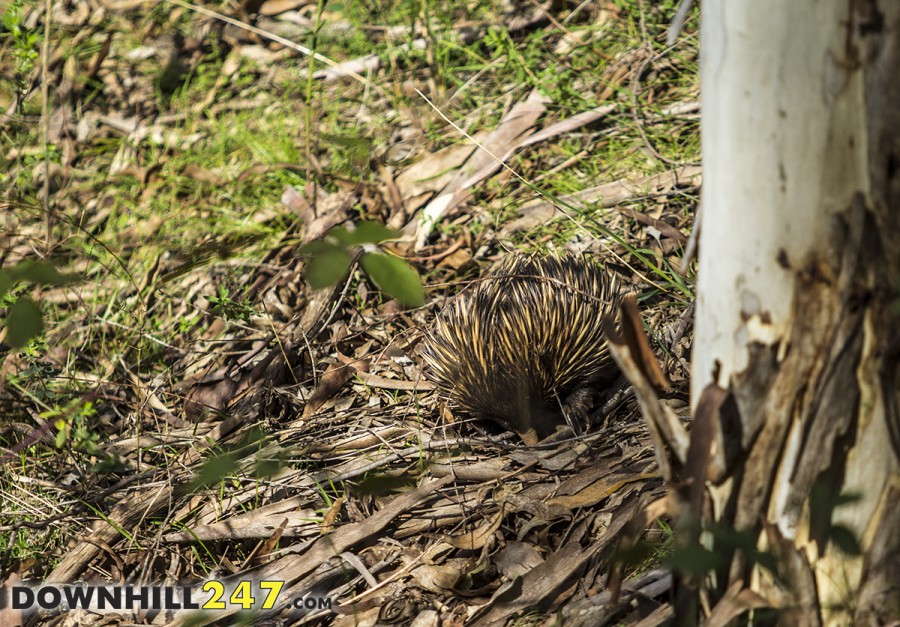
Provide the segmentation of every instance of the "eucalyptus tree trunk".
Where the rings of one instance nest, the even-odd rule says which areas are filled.
[[[776,558],[783,580],[737,554],[715,584],[719,595],[738,580],[780,611],[782,624],[873,624],[874,619],[900,618],[900,249],[900,2],[893,0],[704,0],[702,7],[701,60],[702,132],[704,167],[696,332],[693,360],[692,403],[695,411],[718,392],[706,477],[705,517],[750,535],[758,547]]]

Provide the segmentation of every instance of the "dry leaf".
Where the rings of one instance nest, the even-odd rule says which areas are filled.
[[[660,190],[670,190],[681,185],[699,185],[702,175],[702,168],[698,166],[686,166],[680,169],[632,181],[621,180],[596,186],[577,193],[560,197],[557,202],[561,207],[571,206],[598,205],[604,207],[613,207],[630,199],[646,195],[649,191]],[[507,236],[517,231],[530,229],[547,221],[563,215],[553,202],[541,200],[524,205],[518,212],[523,216],[506,224],[501,231],[502,235]],[[662,232],[664,227],[657,226]]]
[[[309,4],[309,0],[267,0],[259,7],[258,14],[266,16],[272,16],[301,8]]]
[[[539,552],[529,543],[514,541],[509,543],[495,555],[494,562],[499,572],[509,579],[523,575],[539,565],[544,561]]]
[[[482,548],[499,528],[505,514],[505,505],[501,505],[500,509],[492,520],[486,521],[480,526],[470,532],[457,536],[448,536],[444,538],[444,541],[456,548],[467,550],[476,550]]]
[[[307,418],[317,412],[357,371],[367,372],[370,363],[366,360],[356,360],[349,364],[331,364],[319,381],[319,385],[308,400],[301,417]]]
[[[182,176],[203,182],[206,182],[219,187],[225,186],[228,182],[228,180],[221,176],[196,164],[190,164],[183,169]]]
[[[498,171],[506,160],[513,154],[516,144],[544,112],[549,99],[541,95],[535,88],[526,99],[514,105],[501,121],[499,125],[487,136],[450,183],[422,211],[421,215],[416,221],[416,247],[421,250],[437,223],[471,193],[471,188]]]
[[[335,522],[342,509],[344,501],[344,497],[338,497],[332,504],[326,513],[321,526],[321,534],[324,535],[333,531],[335,527]]]
[[[705,624],[709,627],[724,627],[730,624],[738,617],[749,610],[770,607],[770,603],[765,599],[748,588],[744,587],[743,581],[737,580],[732,583],[726,592],[713,609]]]

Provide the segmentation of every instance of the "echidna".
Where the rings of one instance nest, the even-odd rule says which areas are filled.
[[[607,349],[600,321],[617,308],[620,295],[616,278],[584,257],[514,255],[492,275],[457,297],[438,317],[432,330],[427,333],[423,354],[426,375],[458,407],[475,416],[490,418],[533,441],[546,436],[565,420],[578,432],[577,422],[585,418],[594,394],[616,378],[616,367]]]

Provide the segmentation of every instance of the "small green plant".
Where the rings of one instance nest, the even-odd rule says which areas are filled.
[[[101,435],[94,428],[93,420],[97,414],[93,402],[77,399],[72,401],[63,407],[56,407],[40,415],[51,422],[56,430],[55,444],[59,449],[66,448],[73,454],[80,454],[96,460],[90,469],[94,472],[108,472],[122,469],[122,464],[118,457],[107,452],[100,443]]]
[[[21,157],[21,167],[13,169],[15,176],[4,173],[0,175],[0,181],[9,182],[20,194],[22,198],[32,198],[36,190],[33,180],[32,175],[36,168],[41,168],[42,173],[47,163],[59,164],[62,156],[55,145],[49,144],[46,152],[42,151],[34,154],[26,154]]]
[[[324,507],[319,509],[318,512],[324,514],[334,507],[335,503],[338,499],[344,499],[346,495],[343,483],[339,485],[335,484],[334,479],[330,476],[326,478],[326,485],[316,481],[315,484],[316,489],[325,505]]]
[[[73,448],[93,455],[99,451],[99,434],[90,430],[90,420],[97,414],[92,402],[87,402],[70,406],[64,409],[56,408],[42,415],[46,419],[53,419],[53,424],[57,431],[55,442],[57,448],[61,448],[68,442]]]
[[[306,275],[309,283],[315,290],[335,285],[348,273],[356,258],[367,276],[377,287],[405,305],[416,307],[424,304],[424,290],[418,273],[406,262],[379,249],[377,244],[398,237],[400,233],[376,222],[362,221],[351,230],[343,227],[334,227],[321,239],[305,245],[300,251],[307,259]]]
[[[213,306],[211,310],[214,314],[219,316],[227,320],[238,320],[244,322],[249,322],[252,316],[259,315],[253,307],[249,299],[245,298],[239,301],[232,298],[231,291],[224,285],[220,285],[218,289],[218,295],[209,297],[208,300]]]
[[[4,321],[5,329],[4,343],[14,348],[22,348],[33,338],[41,334],[43,330],[43,320],[41,310],[37,303],[25,293],[17,292],[14,288],[21,282],[39,286],[52,286],[68,284],[77,281],[78,277],[61,275],[50,262],[26,260],[11,268],[0,269],[0,306],[7,309]]]
[[[373,150],[372,145],[372,140],[363,136],[356,136],[347,134],[339,135],[323,133],[319,137],[331,146],[335,154],[341,161],[345,161],[352,168],[359,170],[368,165],[371,159]]]
[[[23,24],[23,10],[24,0],[14,0],[6,9],[2,16],[2,22],[3,32],[0,36],[12,39],[12,48],[14,60],[14,80],[17,93],[21,99],[27,91],[32,71],[39,56],[38,47],[41,38],[38,32],[26,29]]]

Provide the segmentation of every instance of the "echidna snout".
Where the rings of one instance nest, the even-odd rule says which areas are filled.
[[[495,273],[455,298],[437,318],[427,337],[423,354],[426,376],[459,408],[475,416],[490,418],[521,434],[532,433],[540,439],[553,432],[558,425],[567,422],[575,428],[584,419],[596,393],[615,379],[617,369],[607,349],[600,322],[617,308],[620,295],[616,278],[581,256],[511,256]]]

